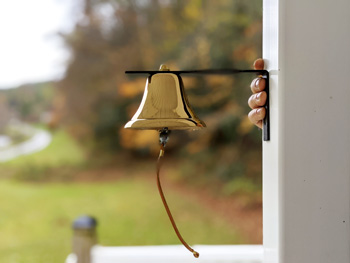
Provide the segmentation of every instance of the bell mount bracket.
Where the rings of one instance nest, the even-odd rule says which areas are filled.
[[[265,90],[267,97],[266,102],[264,106],[266,112],[265,117],[263,121],[263,141],[270,141],[270,116],[269,93],[269,72],[266,70],[252,70],[230,69],[205,69],[203,70],[195,70],[173,71],[168,70],[164,71],[125,71],[125,74],[149,74],[149,81],[154,74],[161,74],[168,73],[175,74],[179,76],[183,74],[194,75],[216,75],[220,74],[223,75],[227,74],[228,75],[244,73],[254,73],[260,76],[265,79],[266,83]]]

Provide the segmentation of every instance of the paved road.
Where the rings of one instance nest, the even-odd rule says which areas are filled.
[[[0,149],[0,162],[6,162],[16,158],[22,155],[26,155],[34,153],[42,150],[48,146],[51,143],[52,137],[50,133],[44,130],[33,128],[29,128],[32,129],[34,135],[31,138],[24,142],[8,147],[4,149]]]

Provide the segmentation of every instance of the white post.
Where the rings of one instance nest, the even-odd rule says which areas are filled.
[[[271,73],[270,101],[271,109],[271,141],[263,144],[263,206],[265,263],[350,263],[350,104],[350,0],[264,0],[264,57],[267,63],[267,68]]]

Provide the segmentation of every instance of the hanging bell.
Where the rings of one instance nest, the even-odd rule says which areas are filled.
[[[151,129],[160,130],[167,127],[169,130],[190,129],[199,129],[207,126],[196,116],[190,106],[184,90],[183,82],[180,75],[171,73],[157,73],[150,76],[147,80],[143,97],[140,105],[137,111],[130,121],[126,124],[124,128],[139,129]],[[161,65],[160,71],[170,71],[165,65]]]

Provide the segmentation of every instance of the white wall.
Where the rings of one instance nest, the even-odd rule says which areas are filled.
[[[271,71],[271,141],[263,144],[264,210],[264,234],[265,262],[277,263],[350,263],[350,135],[350,0],[264,0],[264,57],[267,62],[267,69]]]

